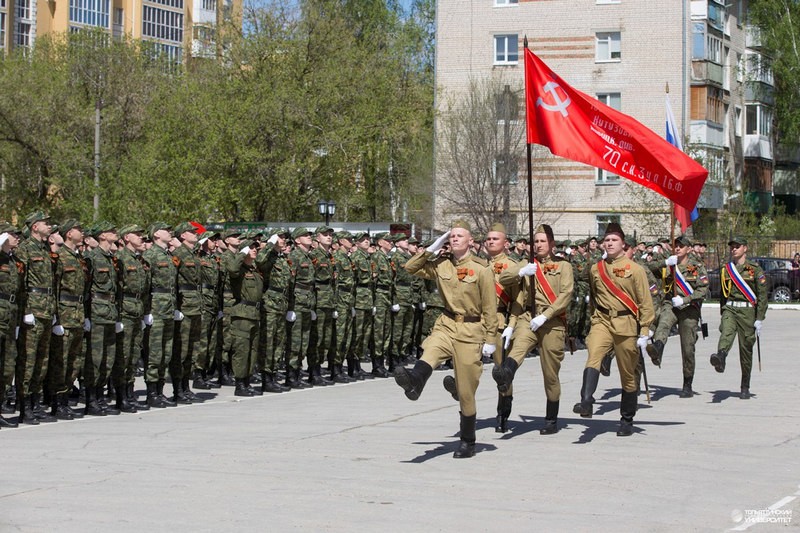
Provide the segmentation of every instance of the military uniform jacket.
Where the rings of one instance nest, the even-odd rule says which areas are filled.
[[[185,316],[196,316],[201,314],[203,307],[200,261],[187,246],[181,245],[174,250],[173,256],[178,259],[177,266],[177,307]]]
[[[231,316],[256,321],[260,319],[260,308],[263,291],[263,277],[255,263],[249,265],[244,262],[245,254],[237,253],[226,265],[235,302],[231,309]]]
[[[57,306],[57,315],[59,324],[66,328],[79,328],[83,326],[85,315],[85,309],[84,300],[88,276],[88,269],[85,261],[77,250],[73,251],[66,246],[62,246],[57,254],[58,258],[55,270],[55,279]]]
[[[663,280],[657,279],[650,268],[648,264],[644,263],[643,260],[634,260],[638,265],[642,267],[646,274],[651,296],[656,314],[664,299]]]
[[[498,315],[499,326],[502,330],[505,326],[515,327],[518,317],[523,311],[521,304],[518,300],[519,296],[520,284],[516,283],[507,286],[503,286],[500,281],[501,274],[510,268],[517,267],[517,262],[512,259],[503,252],[488,260],[488,265],[494,275],[497,311]]]
[[[755,319],[763,321],[765,317],[768,306],[768,302],[767,298],[768,294],[766,279],[763,269],[755,262],[747,260],[742,265],[736,265],[736,269],[756,296],[755,315]],[[725,309],[727,301],[744,302],[749,301],[733,282],[727,272],[723,264],[720,270],[720,277],[722,293],[720,301],[721,311]]]
[[[119,321],[119,306],[121,302],[117,271],[114,256],[98,247],[88,253],[87,259],[89,271],[89,277],[90,317],[93,323],[102,324],[111,324]]]
[[[167,250],[157,245],[154,245],[143,254],[144,259],[150,267],[151,279],[151,295],[149,304],[145,306],[146,310],[153,314],[154,318],[165,320],[172,320],[175,308],[175,296],[177,277],[177,265],[178,259],[173,257]]]
[[[17,314],[17,303],[20,296],[21,280],[21,274],[22,266],[18,266],[14,256],[0,250],[0,333],[7,335],[11,334],[16,326]]]
[[[221,279],[220,283],[222,294],[221,296],[223,307],[228,307],[234,304],[234,301],[232,289],[227,267],[228,263],[234,259],[235,255],[232,251],[226,249],[219,255],[220,263],[220,273]]]
[[[145,313],[145,302],[149,299],[150,287],[150,267],[144,260],[141,254],[136,254],[127,248],[123,247],[116,254],[118,272],[122,294],[121,316],[135,321],[142,318]]]
[[[334,252],[334,260],[336,276],[337,302],[337,306],[341,306],[352,307],[354,302],[356,281],[354,266],[347,252],[340,248]]]
[[[296,311],[311,311],[315,309],[316,305],[314,288],[315,276],[315,267],[311,256],[298,246],[292,250],[289,256],[290,276],[289,309]]]
[[[256,259],[256,264],[262,273],[265,286],[265,291],[263,295],[263,301],[266,309],[274,312],[285,313],[288,309],[288,295],[291,278],[291,274],[288,260],[285,254],[277,251],[273,246],[273,248],[261,250]]]
[[[417,278],[408,273],[404,267],[411,255],[402,250],[398,249],[391,257],[391,261],[394,265],[395,271],[395,286],[396,302],[401,304],[408,305],[413,302],[413,298],[412,287],[415,279],[421,281],[421,278]]]
[[[675,295],[683,297],[684,303],[679,309],[683,309],[689,305],[702,306],[703,300],[707,297],[709,288],[709,282],[705,266],[694,257],[689,256],[687,261],[684,265],[679,263],[676,267],[693,290],[693,294],[690,296],[685,295],[678,286],[677,290],[673,289],[674,280],[671,269],[665,266],[662,270],[662,276],[664,291],[664,297],[671,299]]]
[[[374,280],[374,264],[368,254],[364,251],[360,249],[356,249],[350,257],[353,267],[355,286],[355,292],[354,307],[357,309],[366,310],[371,309],[374,305],[374,294],[373,290]]]
[[[333,309],[336,303],[335,286],[335,266],[332,254],[324,249],[320,246],[309,251],[309,254],[314,265],[315,278],[314,282],[316,294],[316,304],[317,308]]]
[[[608,259],[604,260],[608,274],[614,284],[638,305],[638,317],[629,314],[625,314],[628,310],[622,302],[607,289],[598,272],[599,264],[593,265],[590,272],[590,289],[595,309],[592,320],[592,326],[598,320],[606,323],[607,327],[615,334],[623,336],[636,336],[647,335],[655,316],[653,304],[648,285],[647,277],[643,268],[623,255],[613,260]]]
[[[51,320],[55,312],[53,261],[46,243],[30,238],[22,242],[18,247],[15,254],[18,262],[23,266],[23,286],[22,299],[19,304],[20,315],[32,314],[37,318],[45,320]]]
[[[220,274],[221,276],[220,260],[219,256],[207,253],[201,249],[196,255],[199,262],[201,294],[203,308],[203,312],[207,314],[215,314],[221,309]]]
[[[540,262],[538,267],[550,286],[555,296],[555,300],[551,303],[545,292],[543,284],[537,282],[535,291],[536,315],[544,315],[548,321],[556,317],[562,321],[573,295],[574,281],[572,267],[569,261],[549,257]],[[519,272],[522,267],[528,264],[528,261],[523,261],[503,271],[500,276],[500,282],[504,287],[520,286],[518,300],[518,308],[523,310],[522,318],[528,322],[532,319],[530,312],[531,303],[530,298],[530,277],[525,277],[520,280]]]
[[[379,295],[388,300],[389,305],[395,303],[395,266],[388,256],[382,250],[378,250],[372,256],[375,272],[375,284],[376,302]]]
[[[487,343],[494,344],[498,328],[495,290],[493,273],[488,267],[487,262],[468,252],[459,262],[449,255],[439,257],[429,261],[433,256],[432,252],[422,251],[408,260],[404,267],[408,272],[426,279],[435,280],[445,307],[445,312],[437,319],[436,326],[448,332],[452,338],[469,343]],[[480,321],[472,321],[479,316]]]

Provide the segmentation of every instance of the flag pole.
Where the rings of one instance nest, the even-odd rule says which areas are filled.
[[[527,174],[528,206],[529,254],[528,258],[529,263],[533,264],[535,260],[533,239],[534,235],[533,216],[533,209],[532,204],[533,200],[532,189],[532,153],[531,144],[526,138],[527,156]],[[536,280],[536,276],[529,276],[530,281],[529,286],[530,290],[531,312],[531,317],[536,316],[536,304],[535,300]],[[528,83],[527,76],[525,76],[525,83],[526,89],[525,93],[526,103],[526,115],[528,111]],[[528,49],[528,44],[527,35],[524,35],[524,46],[523,55]],[[531,117],[526,117],[526,125]],[[527,61],[524,61],[525,67],[527,69]]]
[[[675,204],[673,200],[670,200],[670,240],[669,244],[670,248],[670,255],[674,255],[675,229]],[[677,295],[677,289],[675,281],[675,274],[673,270],[673,280],[672,287],[673,297]],[[670,94],[669,93],[669,84],[670,83],[666,82],[665,89],[666,95]],[[677,269],[677,265],[673,268]]]

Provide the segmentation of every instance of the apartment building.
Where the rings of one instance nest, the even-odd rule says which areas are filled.
[[[36,37],[54,32],[72,32],[97,28],[108,30],[115,37],[126,35],[152,43],[154,51],[177,63],[182,62],[188,57],[217,57],[220,52],[220,44],[217,31],[224,23],[241,24],[242,0],[0,0],[0,49],[8,53],[15,49],[26,49],[34,44]]]
[[[665,101],[668,97],[683,136],[685,150],[702,161],[710,174],[698,205],[702,216],[713,217],[734,194],[745,194],[759,212],[768,209],[772,195],[771,76],[752,34],[742,23],[747,1],[679,0],[652,2],[637,0],[437,0],[436,51],[437,111],[446,114],[445,102],[468,90],[472,80],[502,76],[519,93],[518,106],[523,106],[523,38],[527,36],[529,48],[570,85],[631,116],[661,135],[665,133]],[[558,235],[582,236],[600,234],[612,220],[632,229],[654,219],[667,231],[670,204],[615,175],[597,168],[551,156],[546,149],[535,149],[532,161],[533,180],[551,184],[546,204],[534,202],[535,219],[555,223]],[[454,218],[468,214],[444,198],[441,157],[437,154],[434,208],[434,225],[444,227]],[[509,232],[527,232],[527,200],[507,203]],[[513,198],[527,198],[525,152],[512,154],[518,161],[509,189]],[[519,120],[524,120],[524,110],[520,109]]]

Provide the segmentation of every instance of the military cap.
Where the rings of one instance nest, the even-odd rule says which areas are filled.
[[[382,232],[375,234],[373,237],[375,241],[376,242],[382,239],[391,241],[391,237],[389,233],[387,232]]]
[[[658,243],[667,243],[667,245],[670,241],[668,237],[662,237],[658,239]]]
[[[104,220],[96,223],[95,226],[95,235],[99,235],[103,233],[110,232],[116,232],[116,226],[109,221]]]
[[[563,241],[563,245],[566,247],[568,247],[572,245],[572,241],[568,239]]]
[[[346,230],[342,230],[344,231],[336,232],[335,236],[337,240],[344,239],[352,240],[353,239],[353,235],[348,231]]]
[[[119,230],[119,235],[121,238],[131,233],[143,233],[145,232],[144,228],[137,224],[132,224],[125,226]]]
[[[629,236],[624,239],[625,244],[632,248],[636,246],[636,241],[634,237],[630,236]]]
[[[544,233],[549,241],[554,241],[554,235],[551,226],[544,224],[540,224],[536,229],[534,233]]]
[[[303,227],[297,227],[292,231],[291,235],[292,239],[296,239],[302,236],[308,235],[312,235],[310,234],[314,233],[307,228]]]
[[[42,211],[36,211],[31,213],[26,217],[25,222],[26,226],[30,227],[36,222],[40,221],[49,220],[51,216]]]
[[[464,229],[471,232],[471,228],[468,222],[467,221],[462,219],[459,219],[452,222],[451,228],[459,228]]]
[[[504,224],[497,222],[493,224],[492,224],[489,230],[491,232],[497,232],[506,233],[506,229],[504,225]]]
[[[605,236],[609,235],[614,234],[618,235],[621,239],[625,240],[625,235],[619,223],[613,222],[607,225],[605,232]]]
[[[587,239],[579,239],[575,241],[575,245],[579,247],[586,247],[587,245]]]
[[[427,248],[428,247],[434,243],[434,240],[432,239],[426,239],[420,243],[420,246]]]
[[[412,236],[408,239],[408,243],[411,244],[417,245],[421,243],[420,242],[416,237]]]
[[[527,244],[529,240],[529,237],[525,235],[519,235],[514,239],[516,243],[517,242],[523,242]]]
[[[273,235],[288,237],[291,235],[291,231],[287,228],[276,228],[273,233]]]
[[[172,232],[172,226],[164,222],[154,222],[149,228],[148,232],[151,238],[153,237],[154,233],[160,230],[166,230]]]
[[[403,240],[407,240],[408,236],[404,233],[396,233],[390,235],[390,240],[395,243]]]
[[[183,222],[175,226],[174,231],[175,236],[179,236],[186,232],[195,232],[196,228],[188,222]]]
[[[734,236],[729,240],[728,244],[729,246],[733,244],[744,245],[746,246],[748,243],[747,239],[742,236]]]
[[[82,230],[82,226],[80,222],[74,219],[69,219],[61,223],[59,227],[59,232],[62,237],[66,237],[67,233],[71,230],[77,228]]]
[[[316,228],[314,232],[316,234],[328,233],[332,233],[334,232],[333,228],[332,228],[328,226],[324,225]]]
[[[199,240],[203,240],[204,239],[206,240],[214,238],[218,238],[220,237],[220,233],[216,231],[208,230],[204,232],[199,236]]]
[[[652,247],[657,245],[659,243],[656,241],[649,241],[651,242],[647,242],[646,245],[648,247]]]
[[[223,231],[222,236],[223,239],[226,239],[230,237],[237,236],[241,235],[242,231],[234,228],[228,228]]]
[[[363,231],[359,232],[358,232],[353,235],[353,241],[355,242],[359,242],[364,239],[370,237],[368,233]]]
[[[240,243],[238,247],[239,252],[240,251],[247,247],[251,247],[254,243],[254,241],[249,239],[243,239]]]
[[[692,245],[690,240],[689,239],[686,235],[681,235],[677,237],[676,237],[674,241],[674,245],[677,246],[690,246]]]
[[[14,234],[18,234],[20,233],[19,229],[15,226],[7,222],[0,222],[0,234],[5,233]]]

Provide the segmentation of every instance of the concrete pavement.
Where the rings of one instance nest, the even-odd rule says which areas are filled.
[[[458,443],[458,408],[440,384],[445,372],[435,372],[418,402],[409,402],[391,378],[238,400],[230,387],[203,404],[0,431],[4,470],[0,487],[0,531],[116,531],[494,531],[775,531],[788,514],[794,529],[800,524],[800,411],[797,407],[800,385],[800,312],[771,309],[764,324],[762,343],[763,372],[753,371],[751,401],[739,400],[738,351],[732,351],[725,374],[716,374],[707,359],[716,348],[718,312],[705,308],[711,336],[699,341],[694,399],[678,398],[682,380],[678,338],[669,339],[661,369],[647,365],[653,400],[648,406],[642,394],[633,437],[619,438],[615,433],[619,417],[619,382],[615,365],[610,378],[601,378],[595,417],[585,420],[570,412],[579,395],[585,350],[566,356],[562,371],[561,432],[540,437],[545,401],[538,359],[527,359],[516,375],[511,431],[503,436],[493,431],[497,390],[487,365],[478,392],[478,455],[466,461],[450,458]]]

